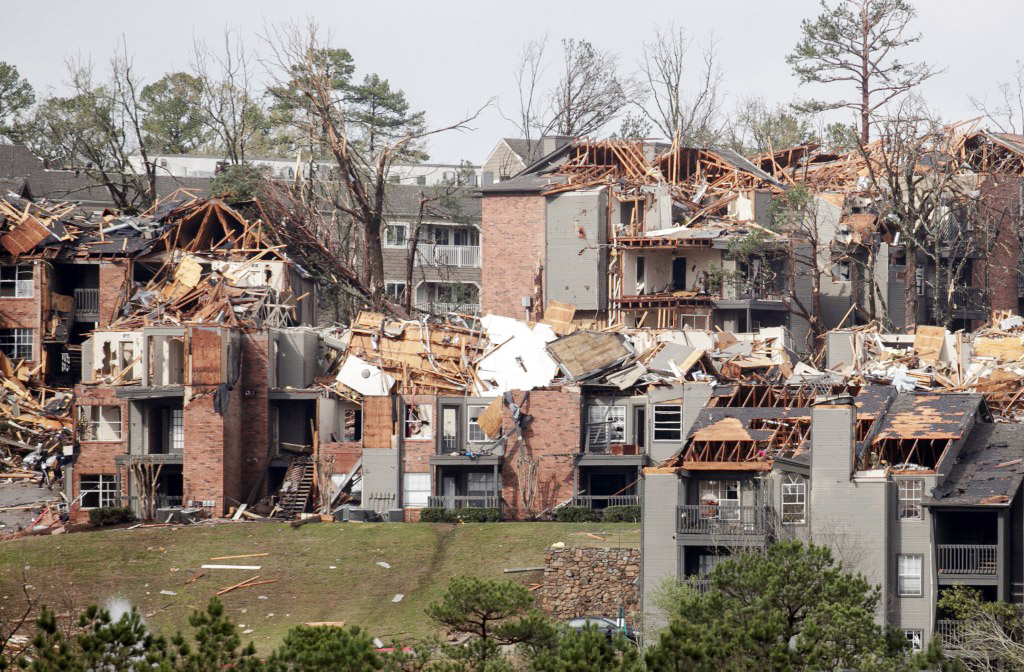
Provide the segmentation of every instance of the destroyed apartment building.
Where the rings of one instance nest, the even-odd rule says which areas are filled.
[[[833,155],[812,144],[747,158],[727,149],[615,140],[567,140],[513,178],[482,187],[482,232],[485,238],[482,290],[484,312],[538,318],[550,300],[575,304],[581,317],[631,327],[721,329],[729,331],[756,331],[759,327],[784,326],[791,332],[796,349],[806,351],[811,318],[824,330],[884,319],[891,329],[948,318],[956,328],[976,328],[988,319],[989,309],[1019,311],[1020,246],[1013,224],[1019,208],[1024,146],[1019,137],[975,130],[975,122],[950,126],[946,151],[957,161],[956,193],[937,215],[948,219],[932,256],[916,251],[914,280],[919,298],[916,317],[905,315],[906,244],[886,212],[884,188],[870,179],[881,149],[878,142],[861,151]],[[776,204],[798,186],[808,197],[784,227],[774,220]]]
[[[776,539],[797,539],[830,546],[840,560],[882,588],[876,621],[902,629],[915,650],[939,636],[946,650],[956,650],[959,624],[937,606],[942,593],[956,585],[968,585],[990,601],[1024,602],[1024,504],[1020,487],[1024,477],[1024,441],[1018,400],[1024,387],[1021,342],[1024,320],[1011,314],[972,335],[923,326],[913,335],[884,334],[872,326],[828,333],[824,368],[798,364],[784,384],[687,382],[684,386],[684,442],[674,455],[643,472],[644,610],[656,621],[655,590],[667,576],[689,581],[698,591],[707,589],[714,564],[740,549],[760,546]]]

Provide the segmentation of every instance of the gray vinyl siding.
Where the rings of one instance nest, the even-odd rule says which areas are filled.
[[[130,455],[141,455],[145,453],[146,439],[146,435],[142,409],[139,402],[128,402],[128,443]]]
[[[383,513],[389,509],[399,507],[398,497],[400,489],[399,451],[395,449],[364,449],[362,453],[362,472],[363,476],[362,507]]]
[[[833,370],[839,370],[845,365],[850,365],[853,361],[853,333],[845,331],[839,331],[826,333],[826,368]]]
[[[668,619],[655,605],[656,596],[666,579],[676,578],[678,571],[678,548],[675,537],[677,509],[680,499],[680,481],[675,474],[665,474],[645,473],[642,480],[642,555],[641,559],[642,603],[645,636],[649,636],[665,625]]]
[[[919,629],[924,631],[925,641],[930,639],[935,600],[935,561],[933,554],[931,513],[927,507],[923,507],[921,520],[899,519],[897,486],[894,481],[889,490],[890,510],[892,514],[888,537],[892,568],[891,581],[893,601],[892,624],[902,629]],[[898,570],[897,557],[901,554],[922,555],[922,595],[918,597],[898,597]],[[909,476],[906,478],[919,478],[924,481],[923,493],[930,493],[937,483],[937,476]]]
[[[895,328],[900,329],[904,328],[906,324],[906,308],[904,298],[905,284],[903,274],[906,267],[893,265],[889,269],[889,278],[887,298],[887,314],[892,323]]]
[[[276,372],[272,387],[281,388],[288,387],[302,389],[311,385],[317,369],[319,342],[319,337],[315,332],[302,330],[288,331],[273,332],[272,337],[277,343]]]
[[[481,267],[440,266],[421,263],[419,258],[413,269],[413,289],[421,282],[452,283],[475,283],[479,285],[481,281]],[[407,275],[406,263],[408,252],[408,248],[383,248],[384,277],[386,282],[406,283]]]
[[[547,199],[546,226],[545,296],[547,301],[554,300],[572,303],[580,310],[604,311],[607,303],[607,251],[604,244],[607,240],[607,221],[606,192],[602,190],[595,192],[573,192],[560,194]]]
[[[93,346],[94,340],[90,337],[83,342],[81,348],[81,382],[93,382]]]

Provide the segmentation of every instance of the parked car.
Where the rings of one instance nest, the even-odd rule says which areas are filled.
[[[572,619],[567,622],[568,627],[578,632],[582,632],[584,628],[588,626],[595,627],[600,631],[609,636],[617,632],[622,632],[630,641],[637,642],[636,632],[628,626],[624,628],[619,625],[617,620],[604,617],[581,617]]]

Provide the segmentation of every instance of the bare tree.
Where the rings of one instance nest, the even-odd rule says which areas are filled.
[[[192,73],[200,82],[202,113],[225,158],[233,164],[245,163],[247,149],[265,128],[265,111],[259,97],[255,92],[256,62],[255,55],[247,49],[240,35],[229,27],[223,33],[223,52],[217,52],[200,40],[194,42],[190,66]]]
[[[1006,133],[1024,133],[1024,63],[1016,60],[1016,68],[1010,80],[997,82],[998,98],[996,102],[990,105],[987,99],[970,96],[969,100],[972,106],[994,124],[999,131]]]
[[[685,145],[713,145],[721,138],[724,126],[723,111],[724,95],[722,91],[723,75],[717,59],[714,37],[709,34],[707,44],[701,54],[699,69],[692,84],[687,81],[690,71],[692,42],[683,28],[670,24],[665,28],[656,25],[654,41],[643,44],[643,57],[640,63],[640,73],[645,85],[648,103],[640,107],[649,120],[668,138],[677,138]]]
[[[859,115],[861,143],[869,143],[871,115],[895,98],[909,91],[936,73],[933,66],[924,62],[903,63],[895,56],[899,50],[920,40],[921,36],[909,32],[909,27],[917,12],[906,0],[840,0],[834,8],[824,0],[820,0],[823,11],[815,20],[804,19],[801,24],[802,38],[787,59],[802,84],[854,84],[858,96],[830,101],[810,100],[800,104],[801,110],[815,112],[843,109],[853,110]]]
[[[747,96],[740,100],[736,107],[729,134],[731,138],[728,144],[737,151],[748,155],[774,152],[782,149],[799,145],[812,140],[815,134],[813,126],[806,116],[783,105],[770,106],[761,96]]]
[[[313,20],[305,24],[291,23],[270,30],[264,38],[270,57],[268,63],[274,86],[290,89],[309,113],[295,120],[307,137],[314,140],[332,159],[336,176],[344,186],[338,208],[353,220],[360,232],[362,247],[360,256],[363,266],[363,285],[368,289],[372,306],[378,310],[385,308],[382,242],[387,179],[392,163],[403,155],[409,145],[441,132],[467,129],[483,108],[450,125],[432,129],[416,126],[400,137],[381,142],[371,154],[363,143],[355,142],[356,134],[349,122],[343,91],[337,90],[335,79],[322,55],[330,50],[330,34],[323,34]]]

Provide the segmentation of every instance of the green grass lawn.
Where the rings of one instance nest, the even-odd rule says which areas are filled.
[[[190,611],[203,607],[216,591],[257,574],[276,583],[233,591],[221,597],[234,621],[254,631],[248,635],[263,653],[276,646],[290,626],[311,621],[342,621],[363,626],[382,640],[404,640],[436,632],[422,611],[443,593],[450,577],[460,574],[511,579],[527,584],[540,582],[541,572],[503,575],[504,568],[542,565],[546,547],[560,540],[568,546],[638,546],[639,525],[628,523],[505,523],[460,525],[320,523],[294,529],[283,523],[253,523],[102,531],[21,539],[0,544],[0,619],[25,606],[21,587],[24,579],[37,599],[61,612],[77,611],[89,605],[129,604],[137,607],[152,628],[164,633],[186,628]],[[268,557],[221,561],[217,563],[263,565],[259,571],[209,570],[195,583],[185,583],[210,557],[267,552]],[[586,535],[597,532],[609,533],[602,542]],[[399,592],[405,596],[398,604],[391,601]],[[390,564],[390,570],[377,565],[378,560]]]

